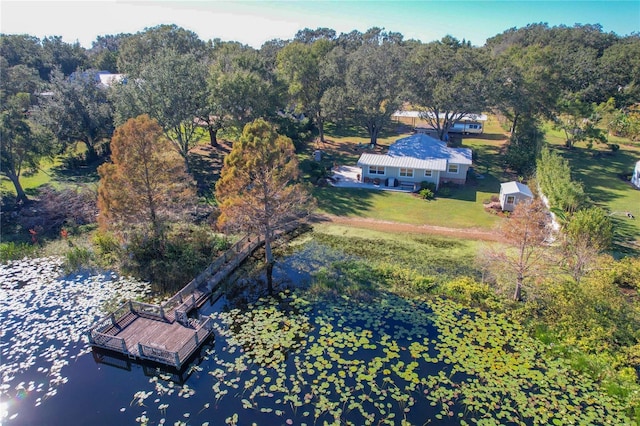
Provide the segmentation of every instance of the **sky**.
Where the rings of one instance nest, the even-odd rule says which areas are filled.
[[[61,36],[66,43],[78,42],[88,49],[98,35],[133,33],[162,24],[174,24],[196,33],[204,41],[218,38],[224,41],[236,41],[258,48],[266,41],[274,39],[291,40],[299,29],[324,27],[334,29],[338,34],[355,30],[363,32],[372,27],[378,27],[403,34],[405,39],[415,39],[426,43],[450,35],[460,40],[469,40],[473,45],[482,46],[486,40],[513,27],[520,28],[532,23],[546,23],[550,25],[600,24],[605,32],[613,32],[622,36],[640,32],[640,0],[615,0],[581,1],[577,0],[487,1],[376,0],[293,0],[283,1],[237,0],[233,1],[87,0],[62,1],[54,0],[0,0],[0,32],[7,34],[27,34],[41,38],[48,36]]]

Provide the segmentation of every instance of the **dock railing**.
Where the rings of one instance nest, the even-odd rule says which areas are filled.
[[[134,319],[136,315],[171,323],[176,320],[186,326],[195,326],[196,331],[191,339],[177,352],[171,352],[157,345],[144,345],[138,342],[137,347],[140,358],[147,359],[178,367],[182,365],[186,360],[213,331],[213,321],[208,317],[197,320],[189,319],[187,315],[204,297],[209,297],[230,273],[264,242],[264,237],[260,235],[247,235],[236,242],[226,251],[209,265],[206,269],[165,302],[159,305],[130,301],[124,303],[110,314],[98,320],[94,326],[88,331],[89,342],[93,345],[132,356],[123,338],[115,336],[119,330],[123,329]],[[300,224],[293,222],[279,232],[288,232]],[[205,283],[207,288],[201,288]]]
[[[148,318],[152,319],[165,320],[164,311],[163,307],[158,305],[150,304],[134,301],[129,301],[131,312],[135,312],[137,315]]]

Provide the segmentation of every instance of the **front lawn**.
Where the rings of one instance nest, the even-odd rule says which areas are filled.
[[[362,189],[323,187],[315,188],[313,194],[317,199],[319,210],[325,213],[342,216],[360,217],[420,225],[422,224],[458,228],[471,228],[492,229],[500,219],[484,211],[483,203],[498,195],[500,188],[500,183],[508,179],[504,172],[500,159],[501,148],[506,138],[495,125],[489,129],[493,132],[463,139],[463,146],[471,148],[474,152],[474,169],[480,176],[476,178],[475,173],[470,173],[466,185],[453,187],[448,194],[442,192],[436,196],[436,200],[426,201],[413,194]],[[329,141],[320,147],[334,163],[340,165],[355,165],[368,139],[338,128],[328,127],[326,138]],[[378,140],[380,153],[384,153],[390,144],[403,137],[411,135],[410,128],[400,123],[396,123],[395,132],[386,132]],[[308,162],[312,154],[308,151],[305,155]]]
[[[477,187],[467,186],[452,191],[451,195],[446,198],[438,197],[434,200],[426,201],[413,194],[399,192],[349,188],[324,187],[315,189],[313,194],[318,201],[318,207],[321,212],[336,215],[355,217],[360,217],[413,224],[424,224],[438,226],[458,228],[480,228],[491,229],[497,222],[499,218],[484,211],[483,201],[490,198],[492,193],[478,190]]]

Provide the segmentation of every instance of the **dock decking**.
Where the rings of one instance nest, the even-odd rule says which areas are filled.
[[[205,270],[168,300],[159,305],[148,304],[132,301],[127,301],[110,314],[99,320],[88,332],[89,342],[94,347],[105,349],[123,354],[133,359],[149,360],[172,366],[180,369],[189,358],[212,333],[213,323],[209,317],[193,317],[188,314],[199,307],[215,292],[220,291],[221,283],[232,272],[250,255],[265,242],[262,236],[245,236],[208,266]],[[275,235],[286,233],[299,226],[299,222],[293,222]]]
[[[207,338],[211,335],[213,326],[210,317],[190,317],[189,313],[203,304],[229,274],[264,242],[263,238],[247,236],[236,243],[198,276],[172,297],[160,305],[154,305],[131,301],[126,302],[110,314],[98,321],[88,332],[89,341],[92,346],[117,352],[134,359],[149,360],[180,368]]]

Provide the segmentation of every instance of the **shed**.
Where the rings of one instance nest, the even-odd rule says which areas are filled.
[[[500,195],[499,199],[501,207],[503,211],[513,211],[518,203],[524,201],[533,199],[533,195],[529,187],[519,182],[513,181],[501,184]]]
[[[640,189],[640,161],[636,161],[635,168],[631,177],[631,182],[635,187]]]

